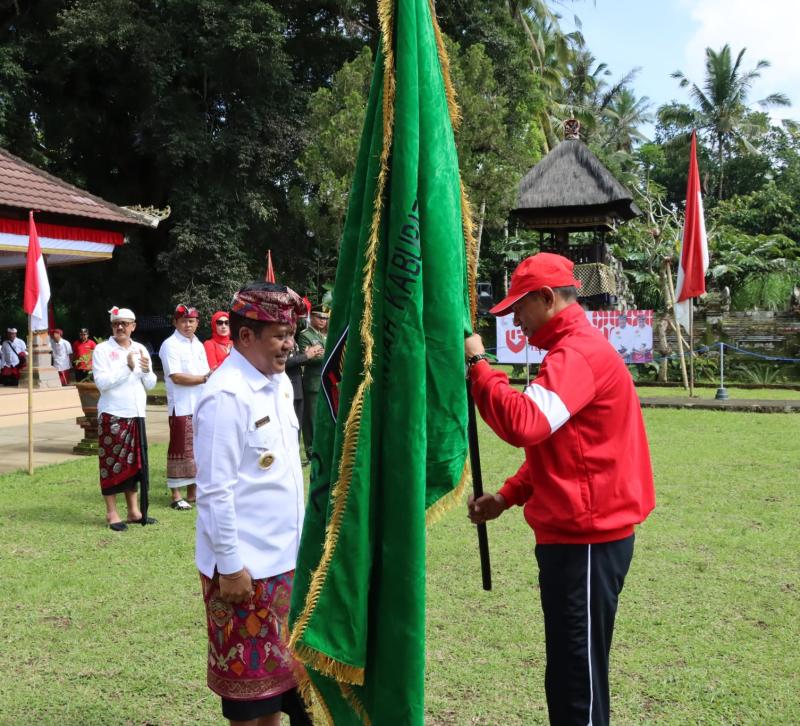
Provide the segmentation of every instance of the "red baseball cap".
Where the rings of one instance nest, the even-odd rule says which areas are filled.
[[[509,313],[513,304],[529,293],[536,291],[546,286],[551,288],[573,286],[577,288],[581,288],[581,282],[575,278],[573,273],[574,263],[561,255],[543,252],[527,258],[520,263],[512,274],[510,287],[508,296],[490,309],[490,313],[497,316],[503,316]]]

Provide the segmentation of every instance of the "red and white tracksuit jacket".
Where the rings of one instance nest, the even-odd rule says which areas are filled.
[[[525,462],[499,491],[509,505],[524,505],[525,518],[534,531],[538,544],[593,544],[623,539],[633,533],[634,525],[643,521],[656,505],[649,449],[637,394],[630,375],[620,355],[588,321],[582,308],[576,302],[559,313],[531,337],[531,344],[549,350],[534,381],[523,393],[510,386],[507,376],[482,360],[470,370],[473,397],[481,415],[500,438],[525,450]]]

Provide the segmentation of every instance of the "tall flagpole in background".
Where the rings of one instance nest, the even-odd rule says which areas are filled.
[[[29,213],[29,242],[27,251],[23,308],[28,317],[28,354],[27,358],[28,372],[28,473],[32,475],[34,470],[33,459],[33,375],[34,355],[33,350],[34,330],[48,330],[48,304],[50,297],[50,288],[44,260],[40,246],[32,209]]]
[[[31,476],[34,472],[33,453],[34,449],[33,436],[33,336],[32,317],[29,313],[28,318],[28,329],[27,344],[28,348],[27,367],[27,397],[28,419],[28,472]]]
[[[689,335],[690,375],[689,386],[690,397],[694,395],[694,374],[693,299],[706,292],[705,277],[709,264],[709,257],[696,151],[696,131],[692,131],[686,198],[685,216],[683,234],[679,258],[676,288],[675,318],[687,331]]]

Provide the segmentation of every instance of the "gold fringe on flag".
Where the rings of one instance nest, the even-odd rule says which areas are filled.
[[[348,684],[339,683],[340,690],[345,700],[359,718],[364,726],[371,726],[371,720],[365,708],[356,695],[352,688]]]
[[[432,21],[442,75],[444,83],[447,103],[452,127],[454,132],[458,131],[462,118],[461,110],[457,102],[455,90],[452,81],[450,71],[450,61],[445,47],[444,40],[437,18],[433,0],[429,0],[430,13]]]
[[[319,724],[323,722],[330,726],[335,726],[333,718],[325,702],[320,693],[309,677],[304,668],[301,667],[302,673],[296,673],[297,689],[299,694],[314,724]]]
[[[428,507],[426,511],[426,526],[431,526],[441,520],[447,512],[462,502],[468,482],[471,482],[471,469],[468,457],[465,461],[461,476],[457,486]]]
[[[467,273],[467,279],[471,321],[474,328],[477,318],[477,243],[471,205],[463,182],[461,182],[460,193]],[[444,38],[437,20],[434,3],[429,0],[429,5],[450,118],[454,133],[460,125],[462,118],[451,76],[449,59],[444,42]],[[462,502],[468,483],[471,483],[471,466],[466,458],[458,486],[428,507],[426,511],[426,526],[431,526],[440,520],[450,510]]]
[[[358,387],[345,423],[342,450],[337,480],[331,491],[329,504],[331,517],[326,527],[322,556],[310,582],[303,610],[290,634],[289,647],[300,661],[323,674],[356,685],[363,685],[364,669],[341,663],[334,658],[299,643],[316,607],[335,551],[350,488],[358,443],[364,400],[372,381],[373,349],[373,291],[385,191],[389,172],[388,165],[393,135],[395,88],[394,56],[392,46],[392,0],[378,0],[378,10],[384,55],[383,144],[369,237],[365,254],[364,277],[362,288],[364,299],[364,310],[360,327],[364,363],[361,382]]]

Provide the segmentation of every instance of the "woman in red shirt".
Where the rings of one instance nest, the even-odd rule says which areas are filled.
[[[212,372],[222,363],[229,354],[232,347],[232,342],[230,338],[230,331],[229,316],[227,312],[223,311],[216,311],[212,317],[211,324],[212,338],[203,343],[208,361],[209,366]]]

